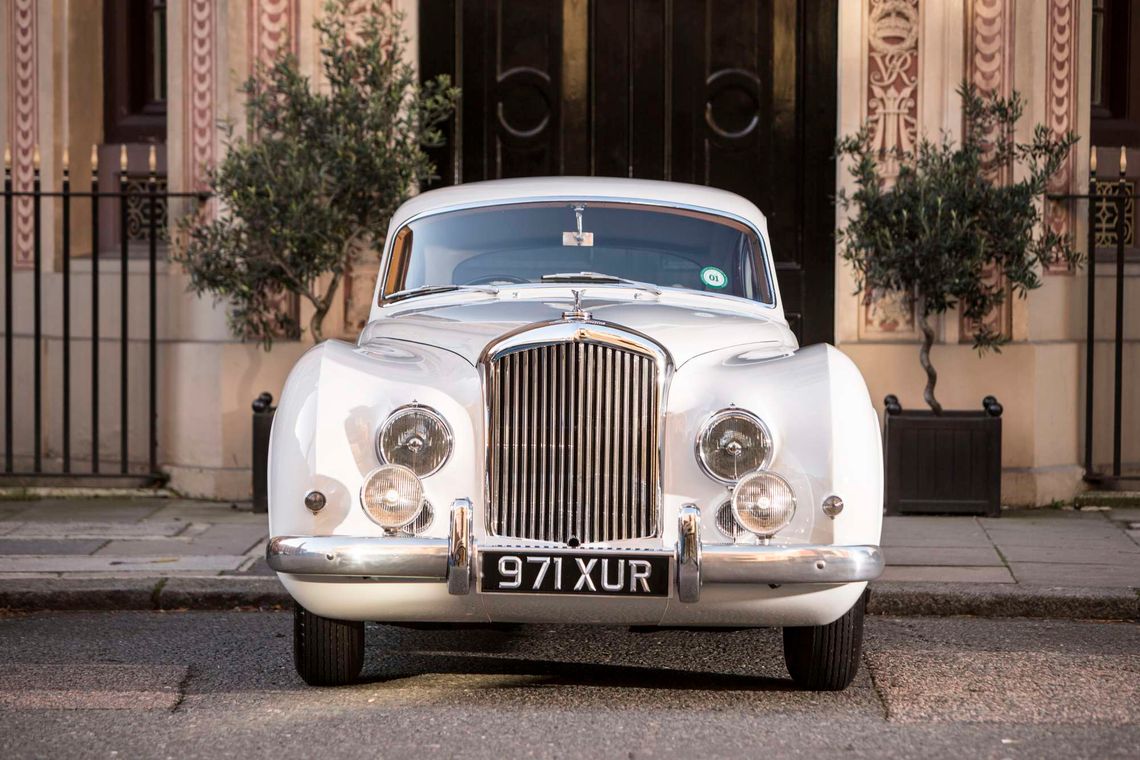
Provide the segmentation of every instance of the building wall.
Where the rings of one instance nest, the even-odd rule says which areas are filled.
[[[1016,89],[1028,100],[1018,137],[1027,140],[1035,123],[1043,123],[1058,131],[1088,135],[1091,3],[1080,0],[1017,1],[1009,0],[862,0],[840,3],[839,133],[850,134],[866,121],[879,131],[885,147],[908,147],[921,135],[961,135],[961,111],[954,89],[965,78],[984,91],[1007,95]],[[946,408],[980,409],[983,396],[994,394],[1003,404],[1003,501],[1020,504],[1044,504],[1055,498],[1069,498],[1082,487],[1085,275],[1061,270],[1045,272],[1043,287],[1024,300],[1012,299],[990,317],[1013,341],[999,353],[980,357],[970,348],[970,330],[953,311],[937,321],[939,340],[931,355],[939,374],[937,394]],[[867,305],[856,294],[852,271],[840,262],[836,285],[836,343],[861,366],[877,405],[888,392],[898,395],[904,407],[921,407],[925,376],[918,363],[918,337],[913,310],[896,298]],[[1081,193],[1087,186],[1089,144],[1084,138],[1051,191]],[[1071,234],[1083,250],[1087,236],[1082,208],[1059,204],[1049,209],[1049,224]],[[1137,367],[1139,319],[1129,316],[1126,367]],[[1111,420],[1110,395],[1099,381],[1097,421]],[[1140,440],[1126,434],[1125,461],[1140,462]],[[1110,453],[1109,429],[1097,430],[1098,462]],[[1125,430],[1140,428],[1140,411],[1133,402],[1126,410]],[[1098,339],[1111,339],[1110,315],[1102,310],[1098,317]],[[1103,268],[1096,288],[1102,305],[1113,285]],[[1100,378],[1105,379],[1111,357],[1102,349],[1097,358]],[[1131,270],[1127,286],[1131,303],[1136,303],[1137,279]],[[837,188],[852,187],[845,165],[837,178]],[[842,212],[837,210],[837,225],[845,223]]]
[[[1036,122],[1088,134],[1090,0],[840,0],[837,134],[849,134],[870,119],[882,133],[884,144],[908,146],[921,134],[961,133],[961,114],[954,88],[965,76],[986,90],[1024,93],[1029,105],[1021,136]],[[940,373],[938,395],[947,407],[978,408],[984,395],[995,394],[1004,404],[1005,501],[1038,504],[1070,496],[1081,487],[1085,279],[1082,273],[1051,272],[1028,300],[1013,300],[992,317],[1014,341],[999,354],[978,358],[957,315],[942,318],[933,359]],[[176,489],[195,497],[244,498],[249,493],[250,401],[264,389],[278,396],[288,370],[307,343],[278,343],[270,353],[234,340],[226,329],[224,306],[186,294],[186,276],[175,266],[161,268],[159,459]],[[45,185],[60,182],[65,147],[74,182],[88,182],[91,144],[102,140],[101,37],[90,32],[102,22],[101,0],[7,0],[0,15],[0,83],[0,143],[13,145],[17,182],[29,182],[35,144],[40,146]],[[319,80],[317,43],[311,25],[319,0],[169,0],[169,110],[166,152],[170,188],[181,190],[203,187],[207,170],[224,151],[218,121],[230,118],[241,130],[241,97],[236,88],[256,63],[287,49]],[[909,407],[920,406],[923,384],[913,314],[897,301],[864,305],[855,293],[851,272],[839,263],[836,281],[836,343],[861,366],[877,403],[893,392]],[[48,292],[58,293],[58,218],[46,208],[44,278]],[[58,383],[61,326],[55,317],[45,322],[45,382]],[[1106,342],[1097,355],[1098,420],[1110,420],[1110,348]],[[1057,191],[1084,189],[1088,170],[1088,140],[1080,143]],[[1140,366],[1140,320],[1134,310],[1128,316],[1126,378]],[[110,457],[117,451],[116,406],[105,400],[100,448]],[[88,314],[92,284],[80,261],[74,285],[73,314]],[[28,275],[27,222],[22,208],[15,224],[22,259],[17,290],[23,292]],[[1060,208],[1050,220],[1084,241],[1083,216]],[[329,327],[350,332],[360,306],[349,296]],[[110,314],[102,331],[107,367],[115,367],[116,318]],[[59,412],[49,408],[45,433],[48,456],[59,452]],[[72,362],[79,365],[90,355],[89,334],[79,321]],[[1100,304],[1110,304],[1115,281],[1103,265],[1096,281]],[[145,396],[132,397],[132,443],[145,434],[136,424],[145,418]],[[119,270],[108,262],[99,287],[113,304]],[[85,225],[76,221],[71,234],[80,260],[91,247]],[[1097,322],[1098,341],[1112,338],[1112,311],[1101,308]],[[1126,394],[1126,431],[1140,429],[1135,394]],[[418,26],[415,0],[398,0],[413,39]],[[1107,425],[1096,430],[1097,461],[1103,462],[1111,450]],[[74,448],[90,447],[90,431],[76,412]],[[1140,464],[1140,439],[1126,432],[1125,460]],[[13,327],[22,357],[30,350],[29,328],[19,320]],[[1128,302],[1137,304],[1137,264],[1128,264]],[[145,312],[131,311],[131,335],[145,332]],[[108,400],[117,398],[113,371],[102,380]],[[143,292],[145,276],[132,271],[131,291]],[[1140,173],[1139,155],[1130,158],[1130,174]],[[75,383],[77,408],[84,402],[82,383]],[[6,423],[25,430],[26,414]],[[841,168],[836,187],[848,186],[847,173]],[[20,361],[19,383],[26,383],[26,361]]]

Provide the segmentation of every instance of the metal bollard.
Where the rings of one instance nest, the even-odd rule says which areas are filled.
[[[252,420],[252,507],[254,513],[268,513],[268,456],[271,428],[276,407],[272,405],[273,398],[269,392],[262,392],[252,404],[253,413]]]

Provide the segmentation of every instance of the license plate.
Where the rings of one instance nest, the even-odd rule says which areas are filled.
[[[605,553],[573,554],[487,550],[481,552],[481,591],[495,593],[564,594],[644,597],[664,597],[669,595],[670,556],[657,554]]]

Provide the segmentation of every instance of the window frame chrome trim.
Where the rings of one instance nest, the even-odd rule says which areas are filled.
[[[579,201],[621,204],[698,212],[729,219],[745,226],[754,233],[761,247],[764,261],[764,272],[771,286],[771,302],[720,293],[709,293],[688,288],[672,288],[656,285],[663,290],[696,293],[739,300],[773,310],[781,307],[779,289],[772,252],[764,234],[754,222],[734,213],[701,205],[657,200],[646,198],[619,197],[600,195],[580,195],[576,196],[557,195],[521,198],[505,198],[469,202],[420,212],[406,219],[386,240],[381,265],[378,291],[375,301],[380,308],[391,305],[408,302],[431,294],[425,294],[395,301],[390,301],[384,290],[391,264],[393,246],[400,232],[414,222],[436,215],[485,207]]]

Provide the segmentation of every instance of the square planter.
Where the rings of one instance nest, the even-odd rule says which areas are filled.
[[[940,414],[925,410],[903,410],[894,396],[887,396],[885,402],[886,513],[890,515],[909,514],[972,514],[1000,517],[1001,465],[1001,406],[993,396],[987,396],[980,411],[945,411]]]

